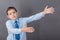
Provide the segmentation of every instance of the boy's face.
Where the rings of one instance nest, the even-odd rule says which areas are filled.
[[[7,18],[8,16],[8,18],[13,20],[17,19],[18,15],[18,14],[14,9],[10,9],[8,12]]]

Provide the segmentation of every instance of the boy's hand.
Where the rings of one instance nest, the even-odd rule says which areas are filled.
[[[44,14],[53,14],[54,12],[54,8],[53,7],[49,7],[48,9],[48,5],[47,5],[44,10],[44,12],[43,10]]]
[[[31,33],[34,32],[34,28],[32,27],[24,27],[26,28],[22,28],[22,32],[27,32]]]

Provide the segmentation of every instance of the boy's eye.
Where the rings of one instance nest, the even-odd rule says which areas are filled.
[[[8,14],[11,15],[11,14],[12,13]]]
[[[13,12],[14,15],[16,12]]]

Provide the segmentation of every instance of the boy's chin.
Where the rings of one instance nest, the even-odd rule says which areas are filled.
[[[10,20],[16,20],[18,18],[13,18]]]

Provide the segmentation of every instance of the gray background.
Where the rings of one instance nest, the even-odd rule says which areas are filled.
[[[47,15],[41,19],[30,23],[29,22],[28,26],[33,26],[35,28],[35,32],[30,34],[31,33],[27,33],[27,40],[60,40],[60,0],[0,0],[0,40],[6,40],[7,34],[8,36],[7,30],[5,24],[5,23],[8,19],[6,16],[6,11],[5,13],[6,9],[10,6],[15,6],[20,14],[19,18],[20,16],[24,17],[27,17],[37,13],[43,11],[44,7],[47,5],[49,5],[49,7],[53,6],[55,8],[55,12],[52,16],[51,14]]]

